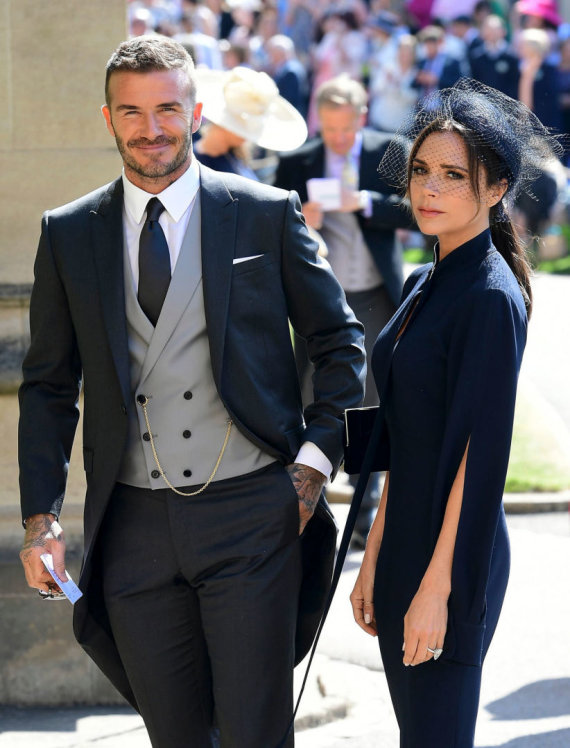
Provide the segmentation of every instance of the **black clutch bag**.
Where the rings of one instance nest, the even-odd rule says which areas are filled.
[[[345,409],[344,461],[344,470],[348,475],[360,474],[365,453],[372,434],[377,416],[379,412],[379,406]],[[371,472],[389,470],[389,443],[385,427],[381,436],[379,445],[374,455]]]

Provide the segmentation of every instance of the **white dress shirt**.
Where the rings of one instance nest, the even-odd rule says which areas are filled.
[[[124,241],[128,252],[133,276],[135,289],[138,289],[139,265],[138,258],[140,234],[146,219],[146,208],[150,198],[157,197],[165,208],[158,220],[164,232],[170,252],[171,273],[173,273],[188,224],[191,212],[191,207],[199,189],[199,172],[196,160],[192,159],[190,166],[179,178],[163,191],[157,195],[146,192],[129,181],[124,172],[122,176],[124,191],[123,218]]]
[[[320,232],[328,249],[328,260],[336,277],[346,292],[361,292],[377,288],[382,285],[383,280],[365,240],[355,212],[329,211],[324,213],[322,226]],[[325,147],[325,177],[338,179],[349,189],[358,191],[361,153],[362,149],[362,133],[357,133],[352,149],[346,156],[338,155]],[[360,195],[367,207],[361,211],[365,218],[372,214],[372,199],[369,191],[360,191]]]
[[[122,178],[124,190],[123,219],[124,242],[127,249],[133,276],[135,290],[138,290],[139,265],[138,258],[140,234],[146,219],[146,207],[151,197],[157,197],[165,208],[159,218],[159,222],[164,232],[169,249],[172,274],[177,261],[184,236],[188,227],[192,206],[198,192],[200,182],[198,162],[193,158],[189,167],[180,177],[162,192],[157,195],[146,192],[130,182],[123,171]],[[295,462],[315,468],[328,478],[332,472],[332,464],[318,446],[308,440],[301,447],[297,455]]]
[[[356,184],[352,187],[360,193],[361,204],[360,209],[365,218],[370,218],[372,214],[372,199],[368,190],[359,190],[358,177],[360,169],[360,156],[362,148],[362,132],[357,132],[355,138],[355,140],[350,152],[345,156],[337,154],[325,147],[325,177],[338,179],[342,182],[343,173],[347,160],[351,163],[354,172],[356,176]]]

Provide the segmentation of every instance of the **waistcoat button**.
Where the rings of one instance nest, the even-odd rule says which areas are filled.
[[[143,440],[148,441],[146,442],[150,441],[150,434],[147,432],[146,431],[143,435]]]
[[[141,394],[140,393],[137,397],[137,402],[141,404],[143,404],[144,403],[146,399],[145,395]]]
[[[192,399],[193,395],[191,391],[186,391],[183,396],[184,396],[185,399],[188,400]]]
[[[124,414],[122,415],[127,415],[127,408],[125,404],[122,404],[121,407],[121,412]]]
[[[184,430],[182,435],[183,435],[184,438],[187,439],[191,437],[191,431],[189,430]]]
[[[186,477],[190,477],[192,475],[192,471],[190,469],[186,469],[183,471],[183,475]]]
[[[155,479],[159,478],[160,476],[160,472],[156,469],[151,472],[151,477]]]

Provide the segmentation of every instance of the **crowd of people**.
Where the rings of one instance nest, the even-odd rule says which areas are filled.
[[[181,42],[191,53],[199,69],[229,70],[239,66],[265,72],[274,80],[281,96],[292,104],[307,121],[309,137],[320,129],[315,95],[321,84],[343,73],[363,84],[368,94],[367,126],[393,133],[432,91],[452,86],[461,76],[470,77],[525,103],[554,132],[570,133],[570,23],[564,23],[554,0],[520,0],[512,5],[498,0],[404,0],[398,4],[387,0],[345,0],[339,4],[325,0],[132,0],[128,7],[131,36],[159,33]],[[539,182],[531,203],[523,205],[517,217],[518,223],[533,235],[543,233],[556,202],[566,189],[566,173],[560,164],[552,164]],[[566,150],[562,165],[570,166],[570,152]],[[271,181],[271,172],[262,174],[262,181]]]

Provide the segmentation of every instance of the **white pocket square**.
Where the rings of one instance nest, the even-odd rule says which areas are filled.
[[[263,256],[262,254],[258,254],[258,255],[251,256],[238,258],[233,259],[233,265],[237,264],[252,260]]]

